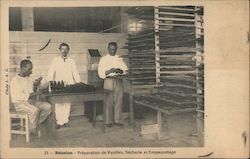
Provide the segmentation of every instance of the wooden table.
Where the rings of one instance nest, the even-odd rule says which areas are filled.
[[[96,101],[103,101],[103,129],[105,133],[105,113],[104,113],[106,106],[106,100],[110,92],[109,90],[105,90],[101,89],[103,90],[97,90],[92,92],[72,93],[50,93],[44,94],[47,100],[51,105],[52,112],[50,116],[48,117],[47,122],[47,132],[49,137],[55,138],[56,136],[56,128],[55,109],[55,104],[58,103],[68,103],[77,102],[82,103],[91,101],[94,102],[93,109],[93,125],[95,128],[96,118]]]

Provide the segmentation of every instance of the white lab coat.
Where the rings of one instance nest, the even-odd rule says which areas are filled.
[[[63,59],[60,55],[59,57],[56,57],[53,59],[49,69],[47,77],[47,81],[61,81],[63,80],[66,85],[72,84],[80,82],[80,76],[75,63],[74,60],[68,57],[67,59]],[[71,103],[58,103],[56,104],[55,105],[55,112],[57,124],[62,125],[69,122],[69,118]]]
[[[65,84],[72,84],[80,82],[80,76],[75,63],[74,60],[68,57],[64,62],[64,59],[60,56],[58,57],[56,57],[53,59],[48,72],[47,81],[59,81],[63,80]]]

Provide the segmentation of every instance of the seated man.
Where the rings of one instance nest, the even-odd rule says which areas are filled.
[[[33,135],[37,133],[37,125],[43,123],[41,122],[45,121],[48,116],[51,112],[51,106],[49,103],[45,102],[38,101],[33,97],[36,95],[37,87],[40,85],[42,77],[38,79],[33,82],[31,81],[30,76],[32,74],[32,70],[33,66],[31,61],[27,59],[21,61],[20,66],[20,70],[18,74],[12,78],[10,86],[11,99],[16,111],[19,112],[27,113],[29,117],[30,127],[30,131]]]
[[[123,88],[123,84],[122,79],[116,78],[114,77],[117,75],[125,74],[125,73],[128,69],[126,64],[125,64],[121,58],[116,55],[117,47],[117,43],[111,41],[108,45],[108,54],[102,57],[99,62],[98,69],[98,74],[101,79],[104,79],[104,89],[111,90],[112,92],[109,96],[107,100],[107,107],[105,111],[105,122],[108,127],[111,127],[113,124],[117,126],[122,127],[123,125],[122,116]]]

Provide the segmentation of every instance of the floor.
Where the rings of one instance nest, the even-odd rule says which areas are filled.
[[[106,133],[103,133],[102,128],[102,122],[97,122],[96,128],[94,128],[89,120],[84,116],[72,117],[70,121],[70,127],[57,130],[57,139],[53,140],[49,139],[46,135],[46,124],[42,128],[42,135],[41,139],[36,136],[31,136],[31,143],[25,143],[25,137],[21,135],[12,135],[12,139],[10,143],[10,147],[30,147],[34,148],[43,147],[198,147],[203,146],[202,139],[197,137],[191,134],[196,133],[196,122],[194,113],[186,113],[188,114],[183,114],[168,116],[163,115],[163,139],[159,140],[157,138],[154,134],[144,136],[140,136],[136,128],[130,125],[128,119],[125,120],[125,127],[121,128],[117,127],[112,127],[107,129]],[[142,117],[135,120],[137,126],[143,124],[152,124],[156,119],[156,113],[152,111],[147,111],[147,113],[144,112]]]

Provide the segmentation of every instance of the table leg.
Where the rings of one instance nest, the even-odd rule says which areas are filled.
[[[52,104],[51,107],[51,114],[48,116],[47,121],[47,129],[48,137],[53,138],[57,137],[56,136],[56,126],[55,111],[55,104]]]
[[[96,105],[97,105],[95,101],[93,103],[93,122],[92,123],[94,128],[96,125],[96,108],[97,110]]]
[[[162,131],[161,133],[162,129],[162,114],[158,109],[157,112],[157,117],[158,131],[158,139],[161,139],[162,137],[162,133],[161,135]]]
[[[133,125],[134,123],[134,116],[133,103],[133,97],[131,93],[129,95],[129,100],[130,114],[130,124]]]
[[[201,112],[197,112],[196,122],[197,126],[197,134],[199,143],[202,143],[203,145],[203,130],[204,132],[203,128],[202,115],[202,113]]]
[[[106,98],[104,99],[103,100],[103,131],[105,134],[106,130],[106,121],[105,123],[106,119],[106,111],[105,111],[107,106],[107,102]]]

